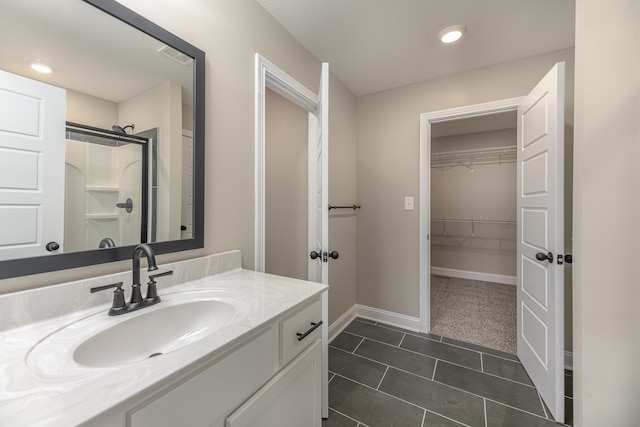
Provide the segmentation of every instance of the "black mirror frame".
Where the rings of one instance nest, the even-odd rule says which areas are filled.
[[[189,239],[150,243],[156,254],[161,254],[204,248],[204,183],[205,75],[205,53],[199,49],[131,10],[113,0],[81,0],[162,42],[186,54],[194,59],[194,88],[193,92],[194,118],[193,134],[194,180],[193,207],[193,238]],[[0,261],[0,279],[4,279],[75,268],[130,259],[136,245],[100,249],[78,252]]]

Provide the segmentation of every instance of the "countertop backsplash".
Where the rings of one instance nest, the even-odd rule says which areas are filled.
[[[110,304],[114,293],[110,290],[90,294],[90,288],[122,281],[124,283],[125,297],[129,298],[132,279],[132,270],[122,272],[24,291],[0,295],[0,332],[25,325],[29,325],[68,313],[80,311],[104,304]],[[158,265],[157,273],[173,270],[173,274],[157,279],[159,295],[163,288],[217,274],[242,268],[241,263],[241,254],[240,250],[236,250],[194,259]],[[146,284],[148,280],[148,273],[145,267],[141,267],[141,283],[143,287],[143,296],[146,292]]]

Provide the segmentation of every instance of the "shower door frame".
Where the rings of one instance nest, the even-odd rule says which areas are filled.
[[[142,150],[142,181],[140,209],[141,209],[141,218],[140,243],[148,243],[148,233],[149,191],[149,144],[150,138],[136,135],[123,134],[113,131],[87,125],[67,121],[65,124],[65,132],[71,131],[77,133],[102,137],[108,139],[113,139],[120,140],[135,144],[140,145]],[[91,250],[91,248],[85,248],[85,250]]]

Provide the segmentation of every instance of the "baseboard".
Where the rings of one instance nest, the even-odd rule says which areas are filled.
[[[517,279],[515,276],[511,276],[487,273],[470,271],[438,267],[431,267],[431,273],[433,274],[451,277],[491,282],[512,285],[517,285]]]
[[[564,354],[565,369],[573,371],[573,353],[569,351],[565,351]]]
[[[398,327],[413,331],[419,331],[419,318],[405,315],[380,309],[356,304],[348,310],[331,324],[328,329],[329,343],[355,318],[360,317]]]
[[[356,305],[354,305],[342,315],[332,323],[330,325],[328,329],[328,341],[331,342],[335,337],[341,333],[344,329],[356,316]]]
[[[419,331],[420,327],[420,323],[419,318],[405,315],[380,309],[357,304],[356,305],[356,316],[366,318],[371,320],[378,321],[391,325],[414,331]]]

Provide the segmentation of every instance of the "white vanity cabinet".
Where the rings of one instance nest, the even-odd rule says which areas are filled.
[[[285,367],[238,409],[226,419],[226,427],[263,427],[267,426],[290,427],[321,427],[321,339],[320,335],[321,303],[317,301],[280,322],[280,353],[281,365]]]
[[[230,427],[251,426],[306,427],[321,426],[321,328],[313,326],[321,320],[321,302],[319,296],[310,303],[260,329],[248,339],[218,361],[197,371],[178,381],[167,390],[127,410],[125,415],[126,427],[197,426]],[[304,339],[297,339],[308,332]]]

